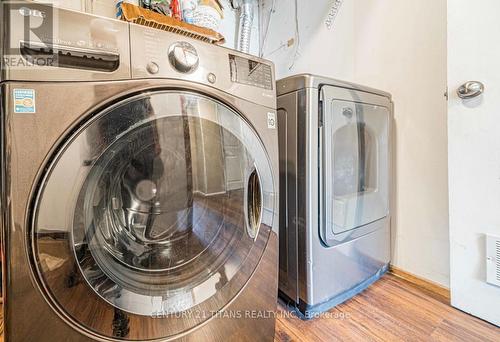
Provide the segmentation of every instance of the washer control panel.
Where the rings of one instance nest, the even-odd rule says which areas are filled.
[[[243,57],[230,54],[229,58],[231,77],[231,82],[254,86],[268,90],[273,90],[273,83],[272,70],[269,65]]]
[[[209,86],[205,89],[218,90],[246,101],[274,109],[276,105],[276,92],[274,70],[274,65],[269,61],[233,50],[200,41],[168,32],[130,23],[130,45],[131,75],[132,79],[164,79],[165,84],[188,88],[192,85],[204,92],[199,86]]]

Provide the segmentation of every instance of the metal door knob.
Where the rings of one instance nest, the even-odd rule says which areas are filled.
[[[457,90],[457,95],[462,99],[470,99],[476,97],[480,95],[484,92],[484,84],[478,81],[469,81],[460,86]]]

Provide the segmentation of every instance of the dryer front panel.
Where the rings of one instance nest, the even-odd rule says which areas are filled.
[[[323,111],[322,160],[322,175],[321,179],[324,210],[322,238],[328,245],[330,240],[344,240],[350,237],[349,231],[366,228],[369,224],[386,217],[389,212],[389,151],[388,147],[389,117],[389,109],[383,106],[336,99],[325,99]]]
[[[62,316],[84,333],[114,339],[147,340],[174,336],[195,328],[218,313],[236,297],[250,279],[264,252],[273,222],[275,190],[273,186],[270,163],[263,145],[252,127],[233,109],[211,98],[193,93],[176,91],[157,91],[134,96],[114,104],[82,125],[69,137],[50,162],[35,199],[30,240],[35,275],[50,305]]]

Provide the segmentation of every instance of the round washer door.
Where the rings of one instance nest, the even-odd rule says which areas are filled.
[[[49,163],[34,202],[30,243],[35,275],[49,304],[73,327],[89,335],[115,339],[145,340],[165,338],[183,333],[198,326],[218,313],[241,291],[252,275],[264,251],[271,230],[275,203],[270,163],[264,147],[255,131],[238,113],[214,99],[193,93],[177,91],[155,91],[126,99],[95,115],[70,136]]]

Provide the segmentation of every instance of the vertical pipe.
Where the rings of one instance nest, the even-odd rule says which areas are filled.
[[[254,0],[241,0],[240,11],[241,11],[240,18],[239,43],[238,50],[239,50],[245,53],[249,53],[250,49],[250,41],[253,21],[254,15],[254,8],[253,10]]]

